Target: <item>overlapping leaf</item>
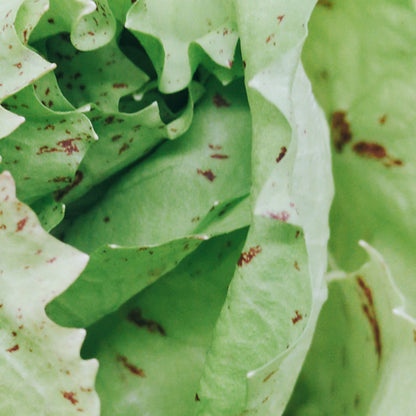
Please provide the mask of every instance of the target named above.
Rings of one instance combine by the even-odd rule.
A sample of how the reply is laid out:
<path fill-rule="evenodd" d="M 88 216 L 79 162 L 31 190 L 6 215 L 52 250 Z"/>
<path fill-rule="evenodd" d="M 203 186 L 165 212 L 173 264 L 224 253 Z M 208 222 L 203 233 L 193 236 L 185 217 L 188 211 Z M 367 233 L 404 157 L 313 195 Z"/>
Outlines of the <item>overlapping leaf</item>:
<path fill-rule="evenodd" d="M 212 82 L 204 99 L 196 109 L 192 126 L 184 136 L 172 142 L 165 143 L 153 154 L 123 176 L 111 187 L 97 205 L 75 219 L 64 230 L 66 240 L 91 254 L 91 262 L 77 283 L 65 294 L 50 308 L 51 315 L 60 322 L 68 324 L 89 324 L 118 307 L 130 297 L 168 271 L 200 244 L 201 240 L 217 234 L 226 233 L 246 226 L 250 220 L 250 214 L 244 201 L 250 190 L 250 155 L 249 150 L 251 128 L 247 104 L 238 83 L 225 89 L 216 82 Z M 85 293 L 85 285 L 98 287 L 102 294 L 100 301 L 94 302 L 96 290 Z M 155 267 L 155 260 L 148 259 L 150 251 L 157 258 L 165 258 L 160 267 Z M 114 297 L 114 285 L 122 287 L 118 296 Z M 99 264 L 105 264 L 108 269 L 105 273 L 100 271 Z M 72 313 L 69 306 L 72 301 L 78 305 Z M 230 176 L 239 177 L 238 181 L 230 182 Z M 143 269 L 140 273 L 131 273 L 135 269 Z M 109 243 L 122 247 L 110 247 Z M 107 283 L 99 285 L 104 278 Z M 195 239 L 193 235 L 202 236 Z"/>
<path fill-rule="evenodd" d="M 331 8 L 319 3 L 311 23 L 311 33 L 305 46 L 304 59 L 307 71 L 313 82 L 317 98 L 322 104 L 333 127 L 334 153 L 334 177 L 337 191 L 331 216 L 332 239 L 330 245 L 334 259 L 339 267 L 351 271 L 357 269 L 365 259 L 357 244 L 359 239 L 365 239 L 380 252 L 392 271 L 395 281 L 406 297 L 409 313 L 415 315 L 416 287 L 415 271 L 416 224 L 415 215 L 416 205 L 415 174 L 414 163 L 416 152 L 414 137 L 416 133 L 414 97 L 416 92 L 416 79 L 413 69 L 415 65 L 416 16 L 413 8 L 401 3 L 387 1 L 380 3 L 371 1 L 362 6 L 350 1 L 343 2 L 331 1 Z"/>
<path fill-rule="evenodd" d="M 332 184 L 330 174 L 330 160 L 325 121 L 311 94 L 310 87 L 300 63 L 300 51 L 306 34 L 305 29 L 313 4 L 301 6 L 282 2 L 255 4 L 244 1 L 236 2 L 243 57 L 247 65 L 246 76 L 253 123 L 253 176 L 252 201 L 253 219 L 247 241 L 216 328 L 214 340 L 209 353 L 199 392 L 198 415 L 248 414 L 277 415 L 282 413 L 290 395 L 310 343 L 318 314 L 326 293 L 323 275 L 326 266 L 327 216 L 332 193 Z"/>
<path fill-rule="evenodd" d="M 329 286 L 329 300 L 322 310 L 314 340 L 289 409 L 286 415 L 316 415 L 325 414 L 405 416 L 414 413 L 413 391 L 416 384 L 416 360 L 415 337 L 416 321 L 405 312 L 403 295 L 399 292 L 383 259 L 374 249 L 362 243 L 371 258 L 362 268 L 348 275 L 337 272 L 337 279 L 332 281 Z M 329 401 L 329 397 L 337 399 Z"/>
<path fill-rule="evenodd" d="M 181 90 L 189 85 L 193 74 L 200 63 L 204 63 L 210 60 L 223 67 L 232 68 L 234 61 L 234 54 L 238 38 L 236 27 L 234 10 L 232 1 L 228 0 L 224 1 L 216 0 L 208 2 L 187 0 L 180 3 L 170 0 L 159 0 L 155 1 L 139 0 L 129 11 L 125 24 L 138 38 L 151 58 L 159 77 L 159 87 L 163 92 L 170 93 Z"/>
<path fill-rule="evenodd" d="M 97 365 L 95 360 L 85 361 L 80 359 L 79 352 L 85 334 L 84 330 L 63 328 L 50 321 L 44 310 L 46 304 L 70 285 L 86 265 L 88 256 L 56 240 L 44 231 L 32 211 L 16 199 L 15 186 L 10 174 L 6 172 L 0 175 L 0 242 L 1 246 L 0 263 L 0 365 L 3 375 L 0 379 L 0 413 L 6 415 L 26 416 L 31 415 L 78 415 L 82 412 L 89 415 L 99 415 L 99 401 L 94 389 L 94 382 Z"/>

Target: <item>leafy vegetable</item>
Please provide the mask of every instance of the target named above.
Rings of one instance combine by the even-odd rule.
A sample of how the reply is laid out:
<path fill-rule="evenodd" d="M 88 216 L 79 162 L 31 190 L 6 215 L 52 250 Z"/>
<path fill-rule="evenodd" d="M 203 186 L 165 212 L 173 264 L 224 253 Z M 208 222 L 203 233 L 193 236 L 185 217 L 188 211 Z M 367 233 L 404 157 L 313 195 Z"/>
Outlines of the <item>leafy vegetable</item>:
<path fill-rule="evenodd" d="M 126 0 L 4 1 L 0 7 L 0 156 L 0 237 L 3 246 L 0 257 L 2 370 L 0 413 L 26 416 L 70 414 L 137 416 L 338 415 L 408 415 L 415 411 L 411 396 L 416 385 L 414 344 L 416 332 L 414 262 L 413 128 L 414 6 L 410 2 L 330 0 L 296 2 L 232 0 L 222 1 Z M 370 257 L 367 264 L 359 239 Z"/>

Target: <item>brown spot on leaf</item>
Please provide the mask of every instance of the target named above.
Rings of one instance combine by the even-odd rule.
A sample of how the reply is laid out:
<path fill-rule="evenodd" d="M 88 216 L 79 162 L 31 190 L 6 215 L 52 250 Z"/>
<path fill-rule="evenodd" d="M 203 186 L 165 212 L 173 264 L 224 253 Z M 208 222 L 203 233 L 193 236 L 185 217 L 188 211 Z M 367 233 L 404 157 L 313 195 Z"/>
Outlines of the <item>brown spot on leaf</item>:
<path fill-rule="evenodd" d="M 281 23 L 285 16 L 286 15 L 279 15 L 281 16 L 277 16 L 277 20 L 279 21 L 279 25 Z"/>
<path fill-rule="evenodd" d="M 104 121 L 106 125 L 113 123 L 113 122 L 115 118 L 115 116 L 108 116 Z"/>
<path fill-rule="evenodd" d="M 210 156 L 211 158 L 218 159 L 228 159 L 229 157 L 228 155 L 218 154 L 214 154 Z"/>
<path fill-rule="evenodd" d="M 113 86 L 113 88 L 118 89 L 123 88 L 127 88 L 128 86 L 127 84 L 123 83 L 114 83 Z"/>
<path fill-rule="evenodd" d="M 111 140 L 114 142 L 120 139 L 122 136 L 121 134 L 116 134 L 118 135 L 114 135 Z"/>
<path fill-rule="evenodd" d="M 351 141 L 352 137 L 350 126 L 346 118 L 346 111 L 337 111 L 332 114 L 331 126 L 332 138 L 335 148 L 337 152 L 342 152 L 344 145 Z"/>
<path fill-rule="evenodd" d="M 303 317 L 299 312 L 297 309 L 295 312 L 295 316 L 296 317 L 292 318 L 292 323 L 295 324 L 301 320 L 303 319 Z"/>
<path fill-rule="evenodd" d="M 16 232 L 18 232 L 22 231 L 25 226 L 28 219 L 28 217 L 26 217 L 22 219 L 17 222 L 17 225 Z"/>
<path fill-rule="evenodd" d="M 198 393 L 196 393 L 195 396 L 195 401 L 198 401 L 199 403 L 200 399 Z"/>
<path fill-rule="evenodd" d="M 56 191 L 54 195 L 55 195 L 55 200 L 59 201 L 68 193 L 74 188 L 81 183 L 83 178 L 83 174 L 82 171 L 76 171 L 75 177 L 72 183 L 67 186 L 61 190 Z"/>
<path fill-rule="evenodd" d="M 265 377 L 263 381 L 263 382 L 267 382 L 276 372 L 277 371 L 273 371 Z"/>
<path fill-rule="evenodd" d="M 53 18 L 49 18 L 47 21 L 49 22 L 47 23 L 53 24 L 54 23 L 54 19 Z"/>
<path fill-rule="evenodd" d="M 282 212 L 276 213 L 269 212 L 268 215 L 270 218 L 286 222 L 289 220 L 290 216 L 290 215 L 287 211 L 283 210 Z"/>
<path fill-rule="evenodd" d="M 68 139 L 65 139 L 58 142 L 57 144 L 63 148 L 63 150 L 68 156 L 75 152 L 79 152 L 79 150 L 75 143 L 73 142 L 78 141 L 79 141 L 82 139 L 80 138 L 72 138 Z"/>
<path fill-rule="evenodd" d="M 216 177 L 216 175 L 210 170 L 202 171 L 204 170 L 198 169 L 197 168 L 197 173 L 204 176 L 205 177 L 210 181 L 213 182 Z"/>
<path fill-rule="evenodd" d="M 318 0 L 317 5 L 325 7 L 329 9 L 330 9 L 334 6 L 333 5 L 332 1 L 326 0 Z"/>
<path fill-rule="evenodd" d="M 209 144 L 208 147 L 213 150 L 221 150 L 222 148 L 222 146 L 218 145 Z"/>
<path fill-rule="evenodd" d="M 359 155 L 376 159 L 381 159 L 386 157 L 387 153 L 384 147 L 379 144 L 375 143 L 360 141 L 353 146 L 353 150 Z"/>
<path fill-rule="evenodd" d="M 279 163 L 283 158 L 286 155 L 287 149 L 284 145 L 282 148 L 281 146 L 281 150 L 278 157 L 276 158 L 276 162 Z"/>
<path fill-rule="evenodd" d="M 238 266 L 242 268 L 243 264 L 247 264 L 251 262 L 254 257 L 262 251 L 261 247 L 258 245 L 255 247 L 250 248 L 248 252 L 243 252 L 240 257 L 237 263 Z"/>
<path fill-rule="evenodd" d="M 218 108 L 226 107 L 230 107 L 231 105 L 227 100 L 218 93 L 216 93 L 213 97 L 213 101 L 214 105 Z"/>
<path fill-rule="evenodd" d="M 379 124 L 384 125 L 386 123 L 387 119 L 387 115 L 385 114 L 383 115 L 379 118 Z"/>
<path fill-rule="evenodd" d="M 141 377 L 145 377 L 145 374 L 143 370 L 130 363 L 129 362 L 127 358 L 127 357 L 119 355 L 117 358 L 117 360 L 123 364 L 125 368 L 126 368 L 133 374 Z"/>
<path fill-rule="evenodd" d="M 11 353 L 19 350 L 19 345 L 17 344 L 12 347 L 8 349 L 7 348 L 7 352 Z"/>
<path fill-rule="evenodd" d="M 153 333 L 159 332 L 158 333 L 163 336 L 166 336 L 166 333 L 163 327 L 156 321 L 147 319 L 142 316 L 141 308 L 134 308 L 129 312 L 128 316 L 128 320 L 132 322 L 140 328 L 145 328 L 148 332 Z"/>
<path fill-rule="evenodd" d="M 128 150 L 130 146 L 126 143 L 125 142 L 119 150 L 118 155 L 122 154 L 124 151 Z"/>
<path fill-rule="evenodd" d="M 64 398 L 69 401 L 74 405 L 76 405 L 79 401 L 75 398 L 76 394 L 77 393 L 71 392 L 64 392 L 62 391 L 61 393 Z"/>
<path fill-rule="evenodd" d="M 111 219 L 107 216 L 106 216 L 103 221 L 106 223 L 108 223 L 110 220 Z"/>
<path fill-rule="evenodd" d="M 380 362 L 382 352 L 381 333 L 376 314 L 372 292 L 361 276 L 357 276 L 357 283 L 362 292 L 364 301 L 362 305 L 362 308 L 369 322 L 372 329 L 376 353 Z"/>
<path fill-rule="evenodd" d="M 297 261 L 295 261 L 294 264 L 295 269 L 299 271 L 300 271 L 300 269 Z"/>
<path fill-rule="evenodd" d="M 297 230 L 295 236 L 295 238 L 298 238 L 300 234 L 300 232 L 301 231 Z"/>

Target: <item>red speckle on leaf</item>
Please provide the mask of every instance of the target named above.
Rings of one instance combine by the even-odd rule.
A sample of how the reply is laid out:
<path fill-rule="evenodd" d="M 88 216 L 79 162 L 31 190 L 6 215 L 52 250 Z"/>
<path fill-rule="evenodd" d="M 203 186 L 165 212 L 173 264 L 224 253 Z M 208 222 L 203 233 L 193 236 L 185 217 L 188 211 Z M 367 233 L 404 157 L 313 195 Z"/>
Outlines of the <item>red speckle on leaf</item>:
<path fill-rule="evenodd" d="M 221 150 L 222 148 L 222 146 L 218 145 L 209 144 L 208 147 L 213 150 Z"/>
<path fill-rule="evenodd" d="M 277 371 L 273 371 L 264 378 L 263 382 L 267 382 L 276 372 Z"/>
<path fill-rule="evenodd" d="M 118 361 L 122 362 L 122 363 L 126 369 L 127 368 L 132 374 L 142 377 L 145 377 L 145 374 L 143 370 L 139 368 L 128 362 L 128 361 L 127 357 L 119 355 L 117 358 Z"/>
<path fill-rule="evenodd" d="M 279 163 L 283 158 L 286 154 L 287 153 L 287 149 L 284 145 L 282 148 L 281 146 L 281 150 L 278 157 L 276 158 L 276 162 Z"/>
<path fill-rule="evenodd" d="M 228 159 L 229 157 L 228 155 L 218 154 L 214 154 L 210 156 L 211 158 L 218 159 Z"/>
<path fill-rule="evenodd" d="M 56 261 L 56 257 L 53 257 L 53 258 L 46 260 L 46 263 L 52 264 L 53 263 Z"/>
<path fill-rule="evenodd" d="M 17 333 L 14 331 L 12 331 L 12 336 L 15 337 L 17 336 Z"/>
<path fill-rule="evenodd" d="M 336 151 L 341 152 L 345 144 L 351 141 L 352 136 L 349 124 L 346 119 L 346 111 L 335 111 L 332 115 L 331 125 L 332 137 Z"/>
<path fill-rule="evenodd" d="M 22 231 L 24 227 L 25 226 L 28 219 L 28 217 L 26 217 L 22 219 L 17 222 L 17 225 L 16 232 Z"/>
<path fill-rule="evenodd" d="M 234 63 L 234 61 L 230 60 L 228 60 L 228 64 L 229 68 L 232 68 Z"/>
<path fill-rule="evenodd" d="M 301 231 L 297 230 L 295 236 L 295 238 L 298 238 L 300 234 L 300 232 Z"/>
<path fill-rule="evenodd" d="M 361 276 L 357 276 L 357 283 L 362 292 L 364 301 L 362 308 L 369 322 L 373 332 L 373 336 L 375 345 L 375 349 L 379 360 L 380 360 L 382 352 L 381 333 L 376 314 L 372 292 L 365 282 Z"/>
<path fill-rule="evenodd" d="M 19 345 L 17 344 L 12 347 L 8 349 L 7 348 L 7 352 L 11 353 L 19 350 Z"/>
<path fill-rule="evenodd" d="M 213 182 L 216 177 L 216 175 L 210 170 L 202 171 L 201 169 L 197 169 L 197 173 L 204 176 L 205 177 L 211 182 Z"/>
<path fill-rule="evenodd" d="M 379 118 L 379 122 L 382 126 L 383 125 L 386 123 L 387 119 L 387 115 L 385 114 Z"/>
<path fill-rule="evenodd" d="M 128 320 L 132 322 L 140 328 L 146 328 L 148 332 L 153 333 L 159 332 L 158 333 L 163 336 L 166 336 L 166 332 L 162 326 L 157 322 L 153 320 L 147 319 L 142 316 L 141 308 L 134 308 L 129 312 L 128 316 Z"/>
<path fill-rule="evenodd" d="M 71 392 L 61 392 L 64 398 L 68 400 L 74 405 L 76 405 L 79 401 L 75 398 L 76 394 L 77 393 Z"/>
<path fill-rule="evenodd" d="M 287 211 L 283 211 L 279 213 L 273 213 L 269 212 L 268 215 L 270 218 L 278 220 L 285 222 L 289 221 L 290 215 Z"/>
<path fill-rule="evenodd" d="M 230 107 L 231 105 L 230 103 L 226 101 L 224 97 L 223 97 L 218 93 L 213 96 L 213 101 L 214 105 L 218 108 L 226 107 Z"/>
<path fill-rule="evenodd" d="M 90 31 L 87 33 L 91 36 L 94 36 L 94 33 Z"/>
<path fill-rule="evenodd" d="M 285 16 L 286 15 L 279 15 L 281 16 L 277 16 L 277 20 L 279 21 L 279 25 L 281 23 Z"/>
<path fill-rule="evenodd" d="M 114 83 L 113 86 L 113 88 L 117 89 L 122 88 L 127 88 L 128 86 L 127 84 L 123 83 Z"/>
<path fill-rule="evenodd" d="M 22 67 L 22 63 L 20 62 L 16 64 L 13 65 L 19 69 L 23 68 Z"/>
<path fill-rule="evenodd" d="M 295 269 L 299 271 L 300 271 L 300 269 L 297 261 L 295 261 L 294 264 Z"/>
<path fill-rule="evenodd" d="M 376 159 L 381 159 L 386 157 L 387 153 L 384 147 L 376 143 L 371 143 L 362 141 L 357 143 L 353 146 L 353 150 L 358 154 L 362 156 L 368 157 Z"/>
<path fill-rule="evenodd" d="M 248 252 L 243 252 L 240 257 L 237 263 L 238 266 L 242 268 L 243 264 L 247 264 L 251 262 L 254 257 L 262 251 L 261 247 L 258 245 L 255 247 L 250 248 Z"/>
<path fill-rule="evenodd" d="M 270 42 L 275 36 L 275 34 L 272 34 L 268 36 L 266 40 L 266 44 Z"/>
<path fill-rule="evenodd" d="M 75 143 L 73 142 L 78 141 L 79 141 L 82 139 L 80 138 L 72 138 L 68 139 L 65 139 L 58 142 L 57 144 L 63 148 L 63 150 L 68 156 L 75 152 L 79 152 L 79 150 Z"/>
<path fill-rule="evenodd" d="M 294 318 L 292 318 L 292 323 L 295 324 L 304 318 L 303 317 L 299 312 L 300 311 L 296 310 L 295 313 L 296 314 Z"/>

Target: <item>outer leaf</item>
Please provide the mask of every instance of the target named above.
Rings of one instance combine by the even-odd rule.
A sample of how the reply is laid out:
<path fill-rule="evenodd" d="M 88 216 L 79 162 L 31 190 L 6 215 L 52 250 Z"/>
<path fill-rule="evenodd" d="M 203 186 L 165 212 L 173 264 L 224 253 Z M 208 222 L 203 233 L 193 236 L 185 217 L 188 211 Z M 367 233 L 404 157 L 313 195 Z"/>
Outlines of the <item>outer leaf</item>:
<path fill-rule="evenodd" d="M 87 117 L 79 111 L 57 112 L 50 110 L 39 102 L 31 85 L 7 100 L 5 105 L 17 113 L 25 117 L 26 122 L 0 142 L 0 153 L 3 159 L 2 170 L 9 169 L 15 176 L 20 198 L 31 202 L 56 190 L 65 187 L 72 179 L 82 158 L 90 144 L 97 138 Z"/>
<path fill-rule="evenodd" d="M 362 244 L 370 256 L 370 261 L 357 271 L 331 282 L 329 288 L 329 300 L 322 310 L 314 340 L 298 384 L 288 415 L 343 414 L 347 415 L 386 416 L 406 416 L 414 413 L 414 403 L 413 394 L 416 383 L 416 352 L 415 345 L 416 321 L 405 312 L 404 305 L 404 297 L 397 289 L 392 279 L 390 272 L 379 253 L 366 244 Z M 337 400 L 327 400 L 330 396 Z"/>
<path fill-rule="evenodd" d="M 55 68 L 55 65 L 48 62 L 22 44 L 27 42 L 28 31 L 16 17 L 23 0 L 16 1 L 12 0 L 3 0 L 0 6 L 0 14 L 2 23 L 2 27 L 0 31 L 0 62 L 1 66 L 0 83 L 0 102 L 11 95 L 23 88 L 47 72 Z M 0 138 L 5 137 L 14 131 L 18 126 L 24 122 L 24 118 L 18 116 L 0 107 Z M 33 14 L 32 20 L 34 25 L 39 17 L 34 11 L 38 5 L 25 4 L 26 9 Z"/>
<path fill-rule="evenodd" d="M 199 249 L 187 258 L 173 271 L 134 298 L 117 313 L 108 317 L 90 329 L 84 351 L 86 356 L 97 356 L 100 360 L 100 369 L 97 380 L 97 387 L 102 399 L 102 416 L 135 416 L 139 414 L 148 414 L 154 416 L 184 416 L 192 414 L 198 402 L 196 394 L 207 350 L 211 341 L 212 331 L 226 295 L 227 288 L 245 236 L 245 231 L 240 231 L 202 244 Z"/>
<path fill-rule="evenodd" d="M 319 310 L 327 292 L 323 276 L 326 267 L 327 215 L 332 194 L 327 128 L 321 112 L 314 101 L 300 62 L 300 51 L 306 34 L 305 29 L 313 3 L 264 2 L 260 4 L 242 0 L 236 2 L 243 58 L 247 64 L 248 93 L 253 119 L 253 185 L 252 189 L 253 221 L 237 271 L 231 284 L 227 300 L 217 324 L 214 340 L 208 356 L 199 394 L 200 399 L 198 415 L 258 414 L 275 416 L 282 413 L 290 395 L 310 343 Z M 301 237 L 299 226 L 303 228 L 304 241 Z"/>
<path fill-rule="evenodd" d="M 337 191 L 331 216 L 332 238 L 330 246 L 335 261 L 341 269 L 356 270 L 365 259 L 357 245 L 358 239 L 365 239 L 381 253 L 391 269 L 397 284 L 406 298 L 409 312 L 416 316 L 416 280 L 413 271 L 416 267 L 414 252 L 416 245 L 416 172 L 414 166 L 416 147 L 414 139 L 416 133 L 414 97 L 416 93 L 415 65 L 416 19 L 414 9 L 397 2 L 383 1 L 382 3 L 371 1 L 359 6 L 353 1 L 339 2 L 334 0 L 331 7 L 318 6 L 311 22 L 311 34 L 305 47 L 304 59 L 307 70 L 314 83 L 316 93 L 333 125 L 334 153 L 334 175 Z"/>
<path fill-rule="evenodd" d="M 0 241 L 1 247 L 0 262 L 1 266 L 0 277 L 0 365 L 3 375 L 0 379 L 0 413 L 4 415 L 26 416 L 31 415 L 79 415 L 81 411 L 89 415 L 99 415 L 99 400 L 93 388 L 97 364 L 96 360 L 84 361 L 79 358 L 79 350 L 86 331 L 59 327 L 47 318 L 44 309 L 45 305 L 72 283 L 85 266 L 88 259 L 86 255 L 54 239 L 43 230 L 32 211 L 16 199 L 14 182 L 8 173 L 3 173 L 0 177 Z"/>
<path fill-rule="evenodd" d="M 194 72 L 199 64 L 204 61 L 204 52 L 217 64 L 229 68 L 233 67 L 234 53 L 238 38 L 236 31 L 234 10 L 232 0 L 191 1 L 193 0 L 182 1 L 180 5 L 176 2 L 171 0 L 158 0 L 154 1 L 140 0 L 129 10 L 126 21 L 126 27 L 133 31 L 145 48 L 152 60 L 159 77 L 159 87 L 161 91 L 168 93 L 178 91 L 188 86 Z"/>
<path fill-rule="evenodd" d="M 49 10 L 43 16 L 32 35 L 31 40 L 34 41 L 55 35 L 64 32 L 69 32 L 72 44 L 78 49 L 84 51 L 97 49 L 109 43 L 115 34 L 116 26 L 116 22 L 106 0 L 67 0 L 63 1 L 59 0 L 49 0 Z"/>

